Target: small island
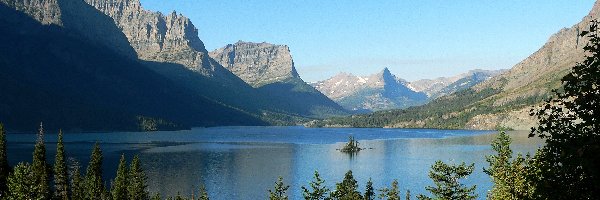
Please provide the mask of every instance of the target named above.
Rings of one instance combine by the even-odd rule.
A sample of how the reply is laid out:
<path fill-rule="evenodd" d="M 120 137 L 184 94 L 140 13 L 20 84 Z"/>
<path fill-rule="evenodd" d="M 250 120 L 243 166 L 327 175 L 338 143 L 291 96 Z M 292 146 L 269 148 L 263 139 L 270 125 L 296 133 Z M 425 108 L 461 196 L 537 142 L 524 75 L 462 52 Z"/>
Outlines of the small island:
<path fill-rule="evenodd" d="M 342 149 L 338 149 L 342 152 L 347 153 L 356 153 L 362 150 L 359 146 L 359 142 L 355 140 L 353 136 L 349 136 L 349 140 Z"/>

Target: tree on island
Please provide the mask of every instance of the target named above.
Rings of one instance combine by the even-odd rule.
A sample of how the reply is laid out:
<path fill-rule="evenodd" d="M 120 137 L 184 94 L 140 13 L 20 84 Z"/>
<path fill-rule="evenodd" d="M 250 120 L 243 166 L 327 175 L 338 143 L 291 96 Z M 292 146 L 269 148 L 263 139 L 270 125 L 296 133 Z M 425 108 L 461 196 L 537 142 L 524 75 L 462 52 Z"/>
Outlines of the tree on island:
<path fill-rule="evenodd" d="M 359 147 L 359 143 L 353 136 L 349 136 L 349 140 L 340 151 L 342 152 L 349 153 L 355 153 L 361 151 L 359 150 L 363 150 Z"/>

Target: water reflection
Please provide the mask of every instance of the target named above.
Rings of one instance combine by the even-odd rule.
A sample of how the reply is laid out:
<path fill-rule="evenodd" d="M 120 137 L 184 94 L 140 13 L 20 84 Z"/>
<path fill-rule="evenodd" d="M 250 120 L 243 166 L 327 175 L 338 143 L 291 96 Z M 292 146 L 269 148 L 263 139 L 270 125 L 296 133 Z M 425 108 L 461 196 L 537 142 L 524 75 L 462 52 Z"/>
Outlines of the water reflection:
<path fill-rule="evenodd" d="M 292 199 L 301 199 L 300 186 L 309 184 L 315 170 L 319 171 L 329 188 L 334 188 L 335 182 L 340 182 L 347 170 L 352 170 L 362 189 L 369 178 L 372 178 L 375 188 L 387 187 L 394 179 L 398 179 L 402 194 L 409 188 L 412 194 L 425 193 L 424 186 L 432 184 L 427 175 L 430 167 L 435 161 L 476 163 L 476 170 L 466 183 L 478 185 L 477 192 L 482 198 L 490 187 L 489 178 L 480 170 L 486 166 L 485 155 L 491 154 L 490 142 L 496 135 L 485 132 L 433 130 L 387 129 L 309 129 L 295 127 L 255 128 L 231 128 L 199 129 L 195 131 L 169 132 L 162 132 L 151 134 L 129 133 L 68 135 L 64 138 L 68 141 L 66 145 L 68 155 L 86 163 L 93 144 L 96 140 L 101 142 L 105 158 L 104 170 L 107 177 L 113 177 L 120 153 L 130 157 L 139 153 L 149 177 L 149 190 L 167 195 L 189 194 L 201 185 L 205 185 L 210 195 L 216 199 L 266 199 L 268 189 L 272 188 L 278 176 L 283 176 L 286 183 L 292 185 L 290 189 Z M 9 158 L 12 165 L 21 160 L 30 161 L 35 135 L 9 135 Z M 526 132 L 511 132 L 514 152 L 532 152 L 543 142 L 538 139 L 529 139 Z M 368 148 L 351 157 L 337 150 L 342 147 L 350 134 L 359 139 L 362 148 Z M 54 143 L 47 146 L 50 155 L 54 155 Z M 51 134 L 47 140 L 51 142 L 55 140 Z"/>

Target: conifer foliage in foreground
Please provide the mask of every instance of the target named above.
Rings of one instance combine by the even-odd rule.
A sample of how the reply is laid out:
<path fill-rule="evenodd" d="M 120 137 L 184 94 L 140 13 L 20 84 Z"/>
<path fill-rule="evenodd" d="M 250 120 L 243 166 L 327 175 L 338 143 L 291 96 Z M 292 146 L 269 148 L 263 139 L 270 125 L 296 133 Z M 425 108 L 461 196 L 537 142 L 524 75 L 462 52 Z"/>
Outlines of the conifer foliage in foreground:
<path fill-rule="evenodd" d="M 116 179 L 112 182 L 112 190 L 108 190 L 102 178 L 102 153 L 99 144 L 95 145 L 92 152 L 90 162 L 87 168 L 85 176 L 81 176 L 80 167 L 77 161 L 67 162 L 62 131 L 58 133 L 57 149 L 53 166 L 46 162 L 46 150 L 44 140 L 44 129 L 41 123 L 34 148 L 32 164 L 23 161 L 12 168 L 8 165 L 6 147 L 6 135 L 3 125 L 0 123 L 0 199 L 19 200 L 25 199 L 44 200 L 52 199 L 61 200 L 144 200 L 149 199 L 149 195 L 146 189 L 146 176 L 140 165 L 139 159 L 136 155 L 128 169 L 125 159 L 122 155 Z"/>

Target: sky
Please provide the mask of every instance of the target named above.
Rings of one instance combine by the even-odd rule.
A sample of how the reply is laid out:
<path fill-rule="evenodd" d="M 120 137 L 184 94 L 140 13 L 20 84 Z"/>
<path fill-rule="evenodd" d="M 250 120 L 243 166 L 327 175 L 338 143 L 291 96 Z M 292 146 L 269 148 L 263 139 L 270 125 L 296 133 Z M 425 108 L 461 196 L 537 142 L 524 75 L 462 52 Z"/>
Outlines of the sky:
<path fill-rule="evenodd" d="M 145 9 L 167 13 L 175 11 L 188 17 L 199 30 L 199 36 L 209 51 L 240 41 L 263 42 L 289 45 L 297 71 L 306 82 L 313 82 L 326 79 L 340 72 L 346 72 L 358 75 L 374 74 L 386 67 L 394 74 L 409 81 L 455 75 L 474 69 L 508 69 L 539 49 L 553 33 L 577 23 L 591 10 L 595 0 L 417 0 L 382 0 L 378 1 L 338 0 L 150 0 L 140 0 Z"/>

